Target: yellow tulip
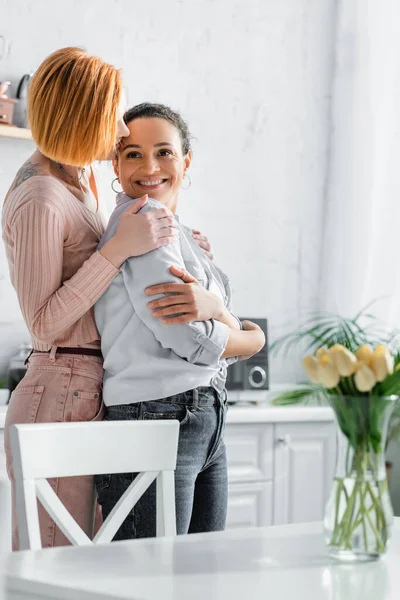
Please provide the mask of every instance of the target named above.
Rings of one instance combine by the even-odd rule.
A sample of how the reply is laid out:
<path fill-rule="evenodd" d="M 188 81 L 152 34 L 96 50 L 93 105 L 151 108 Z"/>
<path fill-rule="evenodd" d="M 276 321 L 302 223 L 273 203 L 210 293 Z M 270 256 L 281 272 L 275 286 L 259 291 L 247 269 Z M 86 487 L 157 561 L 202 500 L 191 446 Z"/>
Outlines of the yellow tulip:
<path fill-rule="evenodd" d="M 375 385 L 377 381 L 373 371 L 367 366 L 364 363 L 356 373 L 354 377 L 354 381 L 357 388 L 361 392 L 369 392 Z"/>
<path fill-rule="evenodd" d="M 326 357 L 330 358 L 330 350 L 325 347 L 321 347 L 316 350 L 315 354 L 318 360 L 320 360 L 324 357 Z"/>
<path fill-rule="evenodd" d="M 317 359 L 313 356 L 308 356 L 303 359 L 303 366 L 306 373 L 309 378 L 312 382 L 316 384 L 320 382 L 318 375 L 318 371 L 319 363 Z"/>
<path fill-rule="evenodd" d="M 373 353 L 371 346 L 369 344 L 365 344 L 361 346 L 360 346 L 356 352 L 355 354 L 358 360 L 362 362 L 368 366 Z"/>
<path fill-rule="evenodd" d="M 357 360 L 355 367 L 355 372 L 356 372 L 362 368 L 364 366 L 369 366 L 363 361 Z"/>
<path fill-rule="evenodd" d="M 339 383 L 340 379 L 340 375 L 336 366 L 332 360 L 326 356 L 323 356 L 319 362 L 318 371 L 318 376 L 321 383 L 328 389 L 336 387 Z"/>
<path fill-rule="evenodd" d="M 339 344 L 337 344 L 331 348 L 332 359 L 336 366 L 340 375 L 344 377 L 350 376 L 355 372 L 357 363 L 357 358 L 353 353 L 343 346 Z"/>
<path fill-rule="evenodd" d="M 373 372 L 377 381 L 381 382 L 389 375 L 393 373 L 394 360 L 389 350 L 385 345 L 379 344 L 375 349 L 370 360 L 370 364 L 369 365 Z"/>

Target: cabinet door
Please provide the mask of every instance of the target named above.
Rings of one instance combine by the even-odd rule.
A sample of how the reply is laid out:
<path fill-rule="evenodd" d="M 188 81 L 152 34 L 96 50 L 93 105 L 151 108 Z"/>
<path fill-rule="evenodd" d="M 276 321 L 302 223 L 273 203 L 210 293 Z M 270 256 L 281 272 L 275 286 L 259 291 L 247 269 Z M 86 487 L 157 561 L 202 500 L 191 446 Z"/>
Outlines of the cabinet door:
<path fill-rule="evenodd" d="M 231 424 L 227 423 L 225 431 L 224 438 L 227 451 L 228 471 L 228 475 L 229 483 L 256 482 L 271 480 L 273 476 L 273 438 L 274 432 L 273 425 L 269 424 L 258 424 L 250 423 Z"/>
<path fill-rule="evenodd" d="M 323 518 L 325 506 L 333 479 L 336 447 L 336 430 L 333 422 L 310 422 L 306 423 L 284 423 L 275 425 L 274 447 L 274 512 L 273 521 L 275 525 L 321 520 Z"/>
<path fill-rule="evenodd" d="M 6 470 L 6 459 L 4 449 L 4 430 L 0 428 L 0 556 L 3 556 L 5 552 L 9 552 L 11 549 L 11 487 Z"/>
<path fill-rule="evenodd" d="M 228 500 L 227 529 L 258 526 L 266 526 L 272 524 L 272 482 L 259 482 L 261 483 L 235 484 L 229 485 L 228 496 Z"/>

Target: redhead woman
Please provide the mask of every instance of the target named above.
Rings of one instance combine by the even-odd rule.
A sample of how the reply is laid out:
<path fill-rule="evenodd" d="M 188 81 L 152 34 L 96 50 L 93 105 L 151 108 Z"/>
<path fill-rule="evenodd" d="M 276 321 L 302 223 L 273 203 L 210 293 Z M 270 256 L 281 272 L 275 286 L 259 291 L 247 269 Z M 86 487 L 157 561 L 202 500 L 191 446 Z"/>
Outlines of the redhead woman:
<path fill-rule="evenodd" d="M 6 418 L 5 441 L 8 472 L 12 483 L 13 505 L 13 550 L 18 549 L 18 535 L 15 513 L 13 473 L 8 434 L 8 427 L 14 423 L 93 421 L 103 418 L 102 388 L 103 366 L 99 334 L 94 320 L 93 307 L 118 274 L 120 267 L 128 257 L 139 256 L 175 240 L 176 231 L 171 212 L 165 207 L 140 216 L 135 213 L 146 204 L 146 196 L 131 204 L 123 214 L 113 235 L 101 249 L 96 250 L 105 226 L 99 210 L 97 181 L 91 165 L 93 161 L 108 159 L 120 138 L 130 133 L 122 119 L 124 109 L 121 75 L 115 67 L 77 48 L 64 48 L 53 53 L 40 65 L 30 84 L 28 104 L 30 126 L 37 149 L 19 170 L 5 198 L 2 216 L 2 228 L 12 283 L 17 293 L 21 310 L 32 339 L 33 352 L 29 358 L 27 373 L 12 395 Z M 92 533 L 93 476 L 50 480 L 51 485 L 68 510 L 88 535 Z M 43 548 L 70 543 L 39 504 L 40 527 Z"/>

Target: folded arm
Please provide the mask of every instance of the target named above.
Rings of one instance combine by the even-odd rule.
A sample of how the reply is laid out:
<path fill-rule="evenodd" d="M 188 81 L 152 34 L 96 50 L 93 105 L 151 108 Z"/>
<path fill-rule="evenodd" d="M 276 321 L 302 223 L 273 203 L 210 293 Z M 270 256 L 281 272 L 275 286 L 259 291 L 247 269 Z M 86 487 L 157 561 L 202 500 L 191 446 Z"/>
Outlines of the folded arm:
<path fill-rule="evenodd" d="M 194 364 L 211 365 L 216 365 L 224 352 L 229 339 L 230 327 L 220 322 L 212 319 L 205 321 L 195 321 L 187 323 L 172 325 L 161 319 L 155 319 L 148 307 L 149 299 L 145 292 L 146 288 L 160 282 L 169 283 L 178 283 L 182 281 L 170 272 L 170 265 L 173 264 L 185 268 L 178 240 L 166 246 L 159 248 L 142 256 L 128 259 L 121 268 L 127 290 L 134 309 L 141 320 L 153 333 L 162 346 L 172 350 L 179 356 Z"/>

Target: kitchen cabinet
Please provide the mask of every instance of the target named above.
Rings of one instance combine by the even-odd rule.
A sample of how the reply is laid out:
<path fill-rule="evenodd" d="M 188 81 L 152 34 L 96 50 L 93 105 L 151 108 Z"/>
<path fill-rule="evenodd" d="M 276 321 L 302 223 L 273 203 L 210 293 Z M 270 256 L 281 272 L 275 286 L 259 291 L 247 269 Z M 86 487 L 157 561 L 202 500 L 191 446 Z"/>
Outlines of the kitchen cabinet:
<path fill-rule="evenodd" d="M 272 525 L 322 520 L 334 472 L 336 445 L 336 433 L 333 413 L 330 408 L 312 407 L 271 407 L 268 403 L 260 406 L 230 406 L 225 433 L 225 441 L 227 449 L 229 486 L 227 528 Z"/>
<path fill-rule="evenodd" d="M 313 422 L 311 423 L 287 423 L 275 425 L 274 454 L 275 475 L 274 482 L 274 524 L 298 523 L 319 520 L 323 518 L 324 510 L 331 486 L 334 474 L 336 444 L 334 423 Z"/>
<path fill-rule="evenodd" d="M 271 480 L 266 482 L 240 483 L 235 483 L 229 484 L 228 491 L 228 521 L 227 528 L 253 527 L 261 524 L 270 525 L 273 523 L 273 484 Z"/>

